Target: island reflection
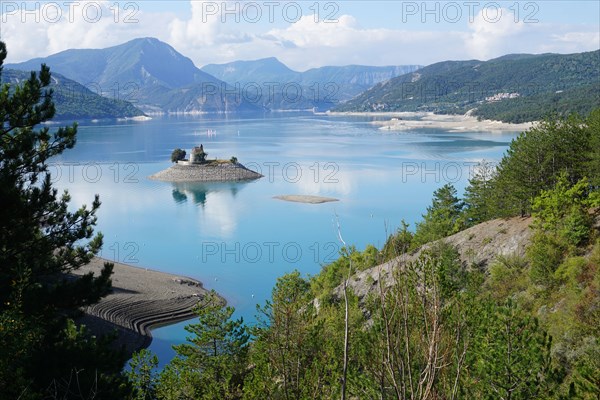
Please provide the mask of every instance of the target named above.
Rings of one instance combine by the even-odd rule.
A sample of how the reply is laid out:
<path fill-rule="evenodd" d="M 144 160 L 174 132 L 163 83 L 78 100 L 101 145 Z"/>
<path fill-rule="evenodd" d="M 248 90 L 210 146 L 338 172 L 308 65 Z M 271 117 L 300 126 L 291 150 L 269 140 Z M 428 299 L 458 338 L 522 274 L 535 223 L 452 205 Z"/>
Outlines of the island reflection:
<path fill-rule="evenodd" d="M 226 194 L 230 193 L 233 198 L 235 198 L 239 190 L 248 183 L 244 182 L 172 182 L 172 196 L 175 202 L 178 204 L 186 203 L 189 199 L 191 201 L 196 205 L 200 205 L 203 209 L 206 205 L 208 194 L 215 193 Z"/>

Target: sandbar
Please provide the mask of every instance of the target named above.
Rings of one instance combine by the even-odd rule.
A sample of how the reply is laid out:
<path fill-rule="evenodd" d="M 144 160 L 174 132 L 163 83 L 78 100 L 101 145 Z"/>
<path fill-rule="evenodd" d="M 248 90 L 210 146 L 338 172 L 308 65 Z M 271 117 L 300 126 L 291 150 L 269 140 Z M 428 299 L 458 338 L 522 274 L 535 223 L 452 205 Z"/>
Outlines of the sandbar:
<path fill-rule="evenodd" d="M 280 195 L 278 196 L 274 196 L 275 200 L 276 199 L 292 202 L 296 202 L 312 204 L 319 204 L 329 202 L 334 202 L 340 200 L 335 198 L 316 196 L 310 195 Z"/>

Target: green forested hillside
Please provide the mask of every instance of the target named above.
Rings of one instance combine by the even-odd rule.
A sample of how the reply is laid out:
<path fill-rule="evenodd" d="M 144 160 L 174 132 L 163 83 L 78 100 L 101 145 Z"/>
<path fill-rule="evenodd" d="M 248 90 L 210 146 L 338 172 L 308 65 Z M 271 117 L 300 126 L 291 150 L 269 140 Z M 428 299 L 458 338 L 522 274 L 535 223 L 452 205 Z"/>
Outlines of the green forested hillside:
<path fill-rule="evenodd" d="M 56 110 L 55 120 L 82 120 L 123 118 L 143 115 L 143 112 L 130 103 L 121 99 L 104 97 L 97 94 L 80 84 L 64 77 L 58 74 L 53 74 L 51 82 L 49 86 L 54 92 L 54 98 Z M 23 82 L 30 77 L 30 73 L 16 70 L 5 70 L 2 74 L 2 83 L 9 83 L 14 86 Z"/>
<path fill-rule="evenodd" d="M 600 106 L 600 80 L 592 83 L 560 91 L 536 94 L 530 96 L 490 103 L 479 104 L 473 114 L 483 119 L 490 119 L 503 121 L 507 122 L 518 123 L 529 121 L 538 121 L 543 119 L 549 115 L 566 116 L 572 113 L 577 113 L 581 115 L 586 115 L 595 107 Z"/>
<path fill-rule="evenodd" d="M 412 73 L 401 76 L 379 84 L 337 108 L 336 111 L 432 111 L 440 113 L 463 113 L 476 107 L 475 115 L 510 122 L 538 120 L 551 113 L 578 112 L 586 114 L 600 105 L 597 88 L 600 81 L 600 49 L 598 51 L 565 55 L 552 54 L 532 55 L 510 55 L 483 62 L 475 60 L 465 61 L 448 61 L 430 65 Z M 485 99 L 501 93 L 518 94 L 517 98 L 506 98 L 494 102 Z"/>

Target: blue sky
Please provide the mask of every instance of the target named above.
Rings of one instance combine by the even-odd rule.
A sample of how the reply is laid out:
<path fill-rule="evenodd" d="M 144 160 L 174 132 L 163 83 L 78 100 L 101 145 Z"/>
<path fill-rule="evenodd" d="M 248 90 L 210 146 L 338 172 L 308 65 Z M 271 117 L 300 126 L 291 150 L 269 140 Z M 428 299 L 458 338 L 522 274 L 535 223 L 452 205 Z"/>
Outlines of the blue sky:
<path fill-rule="evenodd" d="M 260 1 L 186 0 L 164 1 L 74 1 L 47 1 L 36 2 L 0 1 L 0 36 L 8 45 L 10 63 L 50 54 L 70 48 L 100 48 L 119 44 L 136 37 L 153 36 L 171 44 L 175 49 L 189 57 L 198 65 L 275 56 L 294 69 L 301 70 L 326 65 L 366 64 L 377 65 L 427 64 L 448 59 L 488 59 L 511 53 L 576 52 L 600 49 L 600 1 L 430 1 Z"/>
<path fill-rule="evenodd" d="M 354 0 L 338 1 L 340 13 L 360 16 L 361 23 L 366 27 L 373 27 L 392 28 L 397 27 L 401 19 L 403 3 L 405 8 L 410 3 L 416 3 L 421 7 L 422 1 L 411 2 L 392 0 L 376 1 L 364 0 L 360 1 Z M 580 1 L 561 1 L 552 0 L 535 2 L 539 6 L 536 14 L 541 21 L 549 23 L 589 24 L 598 25 L 600 17 L 600 2 L 594 0 Z M 171 11 L 181 16 L 190 15 L 190 1 L 186 0 L 163 1 L 151 0 L 145 0 L 141 6 L 144 10 L 158 12 Z M 532 12 L 531 8 L 525 9 L 525 5 L 533 2 L 529 1 L 500 1 L 496 3 L 505 8 L 514 7 L 518 3 L 523 13 Z M 416 29 L 423 29 L 423 24 L 415 19 L 410 19 L 408 27 Z M 458 3 L 466 13 L 465 1 L 447 1 L 438 3 L 440 8 L 449 3 Z M 444 26 L 443 24 L 427 23 L 427 29 L 436 29 L 436 25 Z M 296 1 L 303 4 L 313 5 L 316 1 Z M 483 6 L 494 2 L 483 1 L 478 3 Z M 322 7 L 330 1 L 321 1 Z M 433 2 L 429 1 L 429 7 L 434 7 Z"/>

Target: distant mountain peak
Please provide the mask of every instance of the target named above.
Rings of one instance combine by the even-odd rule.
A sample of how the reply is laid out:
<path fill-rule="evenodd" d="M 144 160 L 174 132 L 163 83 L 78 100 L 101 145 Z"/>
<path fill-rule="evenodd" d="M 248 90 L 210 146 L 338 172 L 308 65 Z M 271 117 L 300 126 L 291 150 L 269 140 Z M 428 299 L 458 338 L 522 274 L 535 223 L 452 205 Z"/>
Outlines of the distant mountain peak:
<path fill-rule="evenodd" d="M 214 68 L 221 69 L 229 69 L 238 67 L 251 68 L 262 68 L 266 67 L 277 68 L 284 71 L 296 73 L 291 69 L 277 58 L 275 57 L 268 57 L 252 60 L 238 60 L 226 63 L 220 64 L 208 64 L 201 68 L 204 69 L 210 69 Z"/>
<path fill-rule="evenodd" d="M 102 49 L 72 49 L 46 57 L 11 65 L 12 68 L 28 71 L 38 69 L 42 62 L 50 66 L 52 71 L 66 76 L 83 85 L 94 88 L 97 93 L 110 94 L 119 98 L 133 101 L 142 109 L 148 112 L 174 111 L 179 112 L 207 111 L 226 112 L 252 108 L 252 104 L 247 104 L 242 100 L 237 102 L 234 96 L 223 92 L 225 83 L 196 67 L 191 59 L 181 54 L 170 45 L 154 37 L 144 37 L 131 40 L 122 44 Z M 180 95 L 185 88 L 186 96 Z M 210 91 L 211 95 L 207 98 L 206 91 Z"/>
<path fill-rule="evenodd" d="M 290 83 L 300 87 L 305 98 L 302 108 L 310 108 L 311 102 L 330 107 L 334 103 L 347 100 L 353 97 L 376 84 L 400 75 L 414 71 L 421 67 L 417 65 L 385 66 L 381 67 L 360 65 L 328 66 L 313 68 L 303 72 L 294 71 L 275 57 L 268 57 L 249 61 L 235 61 L 223 64 L 210 64 L 203 66 L 202 70 L 232 85 L 243 85 L 251 83 L 265 85 L 277 82 L 281 88 Z M 294 104 L 277 104 L 275 108 L 300 107 L 298 103 L 290 102 Z"/>
<path fill-rule="evenodd" d="M 134 39 L 118 45 L 102 49 L 85 50 L 73 49 L 52 55 L 43 59 L 36 59 L 23 63 L 12 65 L 12 68 L 30 70 L 38 69 L 41 62 L 48 64 L 52 70 L 70 78 L 82 84 L 87 85 L 91 83 L 102 88 L 102 91 L 112 90 L 116 83 L 120 87 L 135 85 L 141 87 L 150 83 L 163 86 L 168 89 L 205 82 L 219 82 L 216 78 L 202 71 L 195 66 L 191 59 L 177 52 L 171 45 L 153 37 L 143 37 Z"/>
<path fill-rule="evenodd" d="M 274 57 L 267 57 L 257 60 L 257 61 L 261 62 L 278 64 L 285 65 L 285 64 L 281 62 L 278 58 Z"/>
<path fill-rule="evenodd" d="M 170 47 L 171 46 L 167 43 L 162 41 L 154 37 L 145 37 L 141 38 L 136 38 L 113 47 L 121 46 L 125 46 L 133 44 L 139 44 L 137 43 L 143 44 L 145 43 L 154 45 L 159 44 L 165 45 Z"/>

